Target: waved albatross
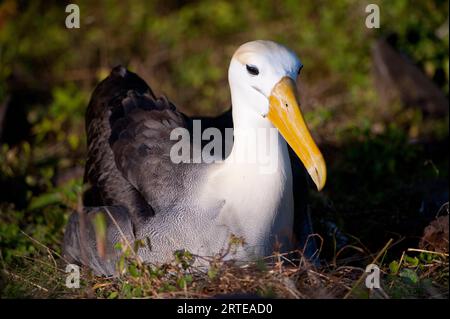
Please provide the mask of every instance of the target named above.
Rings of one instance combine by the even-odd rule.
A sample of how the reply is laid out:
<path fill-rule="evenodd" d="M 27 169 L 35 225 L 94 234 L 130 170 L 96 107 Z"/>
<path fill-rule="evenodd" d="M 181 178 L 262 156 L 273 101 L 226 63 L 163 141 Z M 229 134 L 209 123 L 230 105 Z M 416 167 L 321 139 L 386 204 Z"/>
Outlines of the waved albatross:
<path fill-rule="evenodd" d="M 132 243 L 137 240 L 145 242 L 136 252 L 143 262 L 156 264 L 171 261 L 176 250 L 187 250 L 196 255 L 212 256 L 227 248 L 231 234 L 243 238 L 246 244 L 231 257 L 238 260 L 247 260 L 270 255 L 276 245 L 285 251 L 291 247 L 294 213 L 293 181 L 287 142 L 299 159 L 320 191 L 326 182 L 326 167 L 323 157 L 312 138 L 300 111 L 296 87 L 296 80 L 303 66 L 296 54 L 282 45 L 269 41 L 258 40 L 246 43 L 239 47 L 231 59 L 228 74 L 232 105 L 232 120 L 234 127 L 234 139 L 230 153 L 224 160 L 174 162 L 172 150 L 175 144 L 183 142 L 172 138 L 171 133 L 180 128 L 192 133 L 194 120 L 177 111 L 174 105 L 164 97 L 157 98 L 145 82 L 135 74 L 120 66 L 113 69 L 110 75 L 95 88 L 86 113 L 86 124 L 88 152 L 84 179 L 90 186 L 83 198 L 84 212 L 71 214 L 64 238 L 64 256 L 68 261 L 88 266 L 98 275 L 116 275 L 116 265 L 120 253 L 114 245 L 125 238 Z M 106 217 L 106 240 L 100 243 L 93 223 L 99 213 Z M 189 139 L 186 145 L 194 155 L 196 144 Z M 265 163 L 257 160 L 261 149 L 266 151 Z M 248 139 L 250 132 L 268 132 L 252 135 L 255 139 Z"/>

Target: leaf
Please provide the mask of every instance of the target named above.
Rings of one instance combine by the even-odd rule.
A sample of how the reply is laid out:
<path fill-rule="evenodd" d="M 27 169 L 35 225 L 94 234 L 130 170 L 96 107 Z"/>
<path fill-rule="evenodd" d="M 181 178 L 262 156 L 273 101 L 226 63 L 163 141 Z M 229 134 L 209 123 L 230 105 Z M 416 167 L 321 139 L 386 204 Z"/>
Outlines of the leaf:
<path fill-rule="evenodd" d="M 53 204 L 58 204 L 62 202 L 62 199 L 61 194 L 57 193 L 46 193 L 39 196 L 32 198 L 31 202 L 28 208 L 30 210 L 37 210 Z"/>
<path fill-rule="evenodd" d="M 116 299 L 118 296 L 118 292 L 116 291 L 114 291 L 110 293 L 108 297 L 108 299 Z"/>
<path fill-rule="evenodd" d="M 75 150 L 79 147 L 80 141 L 80 139 L 78 135 L 73 134 L 69 134 L 67 138 L 67 140 L 71 148 L 71 149 Z"/>
<path fill-rule="evenodd" d="M 118 242 L 114 245 L 114 249 L 118 250 L 122 250 L 122 243 L 120 242 Z"/>
<path fill-rule="evenodd" d="M 433 255 L 428 253 L 422 252 L 421 252 L 419 256 L 420 260 L 426 263 L 431 263 L 433 260 Z"/>
<path fill-rule="evenodd" d="M 418 283 L 419 279 L 419 278 L 416 272 L 410 269 L 404 269 L 400 272 L 399 276 L 408 280 L 412 283 L 414 284 Z"/>
<path fill-rule="evenodd" d="M 184 289 L 186 286 L 186 281 L 184 277 L 182 277 L 177 280 L 177 285 L 182 289 Z"/>
<path fill-rule="evenodd" d="M 143 239 L 139 240 L 134 241 L 134 245 L 133 246 L 134 252 L 138 252 L 139 248 L 145 247 L 145 240 Z M 148 238 L 147 236 L 146 238 Z"/>
<path fill-rule="evenodd" d="M 211 280 L 215 278 L 217 276 L 218 272 L 217 268 L 213 267 L 210 267 L 208 270 L 208 276 Z"/>
<path fill-rule="evenodd" d="M 123 295 L 127 298 L 131 298 L 132 297 L 131 293 L 132 295 L 132 286 L 128 283 L 124 283 L 123 286 L 122 291 Z"/>
<path fill-rule="evenodd" d="M 400 266 L 400 265 L 397 260 L 396 262 L 395 260 L 393 261 L 389 264 L 389 268 L 392 274 L 397 274 L 399 270 Z"/>
<path fill-rule="evenodd" d="M 139 287 L 137 287 L 133 289 L 132 293 L 133 297 L 142 297 L 143 293 L 141 288 Z"/>
<path fill-rule="evenodd" d="M 128 270 L 131 276 L 136 278 L 140 275 L 138 270 L 136 266 L 134 264 L 130 264 L 128 268 Z"/>
<path fill-rule="evenodd" d="M 405 260 L 409 265 L 413 267 L 417 267 L 419 264 L 419 259 L 416 257 L 412 257 L 405 255 Z"/>

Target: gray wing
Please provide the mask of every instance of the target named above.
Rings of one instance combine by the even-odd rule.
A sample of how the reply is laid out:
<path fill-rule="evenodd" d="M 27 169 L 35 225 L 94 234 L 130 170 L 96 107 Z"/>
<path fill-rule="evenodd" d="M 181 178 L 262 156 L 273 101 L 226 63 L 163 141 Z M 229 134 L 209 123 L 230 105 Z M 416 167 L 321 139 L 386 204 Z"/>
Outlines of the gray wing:
<path fill-rule="evenodd" d="M 138 224 L 154 214 L 152 207 L 148 205 L 142 196 L 123 176 L 116 166 L 113 153 L 109 143 L 112 131 L 112 123 L 125 116 L 125 112 L 123 102 L 131 91 L 143 94 L 147 94 L 154 97 L 153 93 L 147 84 L 137 75 L 120 66 L 113 68 L 110 75 L 97 85 L 90 100 L 86 113 L 87 156 L 85 168 L 84 182 L 90 187 L 83 193 L 83 206 L 88 207 L 111 206 L 121 206 L 127 209 L 133 224 Z"/>
<path fill-rule="evenodd" d="M 153 209 L 155 214 L 166 213 L 177 204 L 186 192 L 190 191 L 192 179 L 199 178 L 194 172 L 198 173 L 199 165 L 186 163 L 174 163 L 170 158 L 171 149 L 178 140 L 171 140 L 170 135 L 173 130 L 182 128 L 188 132 L 188 121 L 182 114 L 176 111 L 174 106 L 165 98 L 155 99 L 149 95 L 130 92 L 127 98 L 122 102 L 125 107 L 125 116 L 113 124 L 110 142 L 114 155 L 116 166 L 125 178 L 144 198 Z M 190 139 L 182 141 L 186 146 L 190 151 L 191 146 Z"/>
<path fill-rule="evenodd" d="M 170 141 L 170 133 L 174 128 L 183 127 L 187 129 L 189 122 L 166 98 L 156 98 L 146 83 L 135 74 L 121 67 L 115 67 L 108 78 L 98 85 L 93 94 L 86 115 L 86 126 L 88 141 L 88 155 L 85 172 L 85 180 L 90 186 L 83 198 L 84 209 L 82 213 L 73 213 L 66 228 L 63 249 L 65 258 L 70 262 L 87 265 L 98 275 L 111 275 L 116 273 L 115 268 L 120 252 L 114 249 L 116 243 L 125 239 L 132 244 L 135 239 L 135 235 L 153 216 L 169 211 L 178 200 L 183 190 L 189 191 L 188 175 L 192 179 L 192 165 L 174 164 L 170 159 L 170 150 L 175 141 Z M 107 236 L 104 243 L 99 244 L 94 221 L 98 214 L 105 215 Z"/>

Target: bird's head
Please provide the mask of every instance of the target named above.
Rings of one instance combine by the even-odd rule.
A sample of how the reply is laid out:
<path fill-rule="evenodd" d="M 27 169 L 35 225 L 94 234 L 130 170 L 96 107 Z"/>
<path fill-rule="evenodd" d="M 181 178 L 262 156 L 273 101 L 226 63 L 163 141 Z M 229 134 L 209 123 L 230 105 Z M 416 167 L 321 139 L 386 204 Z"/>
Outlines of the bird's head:
<path fill-rule="evenodd" d="M 303 65 L 295 53 L 283 46 L 271 41 L 260 41 L 245 42 L 234 54 L 229 67 L 229 81 L 232 91 L 238 92 L 239 99 L 245 97 L 250 112 L 255 116 L 263 118 L 276 128 L 295 152 L 302 162 L 319 190 L 324 187 L 326 179 L 326 166 L 322 155 L 311 135 L 305 122 L 299 106 L 299 99 L 296 82 Z"/>

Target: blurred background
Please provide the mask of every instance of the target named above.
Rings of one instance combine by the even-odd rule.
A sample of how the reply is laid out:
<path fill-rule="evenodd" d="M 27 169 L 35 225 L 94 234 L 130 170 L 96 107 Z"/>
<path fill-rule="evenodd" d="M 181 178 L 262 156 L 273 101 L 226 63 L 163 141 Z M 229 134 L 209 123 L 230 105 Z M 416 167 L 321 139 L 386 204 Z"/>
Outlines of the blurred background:
<path fill-rule="evenodd" d="M 299 83 L 302 105 L 308 124 L 323 152 L 329 168 L 328 184 L 323 192 L 310 191 L 311 209 L 316 230 L 324 239 L 323 258 L 331 258 L 345 245 L 359 244 L 365 253 L 376 251 L 390 238 L 397 240 L 399 249 L 417 246 L 426 225 L 440 214 L 448 214 L 448 150 L 449 38 L 448 1 L 358 1 L 354 0 L 324 1 L 273 0 L 259 1 L 192 1 L 176 0 L 154 1 L 32 1 L 4 0 L 0 4 L 0 263 L 20 267 L 24 261 L 16 256 L 34 256 L 37 244 L 23 233 L 59 252 L 64 226 L 70 213 L 79 206 L 86 150 L 84 114 L 91 93 L 98 82 L 107 76 L 111 68 L 120 63 L 144 78 L 157 94 L 166 94 L 180 110 L 190 115 L 218 115 L 230 107 L 227 70 L 231 55 L 240 44 L 253 39 L 270 39 L 286 45 L 298 54 L 304 65 Z M 379 30 L 365 28 L 366 6 L 369 2 L 379 4 L 381 17 Z M 65 7 L 71 2 L 79 4 L 81 25 L 79 29 L 67 29 Z M 347 258 L 357 255 L 359 251 L 352 251 Z"/>

